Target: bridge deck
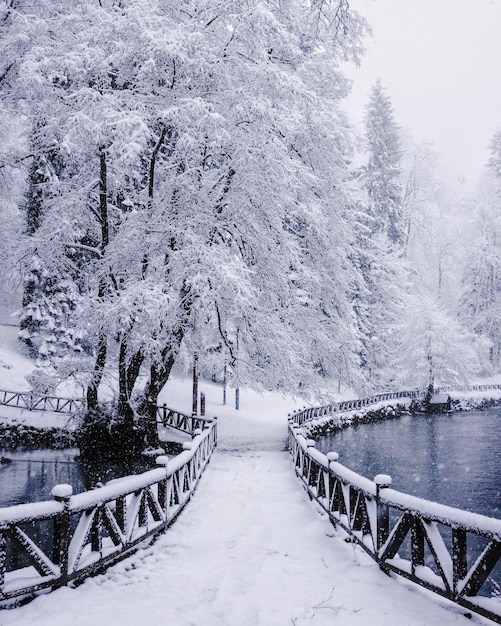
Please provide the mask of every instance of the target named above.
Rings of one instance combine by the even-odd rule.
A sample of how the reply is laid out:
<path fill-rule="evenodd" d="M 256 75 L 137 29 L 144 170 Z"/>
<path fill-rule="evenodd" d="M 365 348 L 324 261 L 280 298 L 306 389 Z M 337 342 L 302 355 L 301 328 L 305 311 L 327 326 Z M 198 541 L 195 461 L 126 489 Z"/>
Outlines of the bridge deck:
<path fill-rule="evenodd" d="M 429 597 L 423 591 L 410 589 L 384 575 L 367 556 L 338 537 L 329 523 L 318 514 L 295 477 L 290 456 L 284 451 L 286 428 L 284 415 L 259 411 L 259 417 L 228 412 L 219 418 L 219 445 L 192 501 L 179 520 L 155 544 L 75 589 L 62 589 L 13 611 L 3 611 L 0 622 L 5 626 L 105 624 L 109 626 L 145 624 L 183 626 L 242 626 L 331 625 L 440 626 L 465 623 L 459 608 Z M 488 623 L 475 616 L 474 623 Z"/>

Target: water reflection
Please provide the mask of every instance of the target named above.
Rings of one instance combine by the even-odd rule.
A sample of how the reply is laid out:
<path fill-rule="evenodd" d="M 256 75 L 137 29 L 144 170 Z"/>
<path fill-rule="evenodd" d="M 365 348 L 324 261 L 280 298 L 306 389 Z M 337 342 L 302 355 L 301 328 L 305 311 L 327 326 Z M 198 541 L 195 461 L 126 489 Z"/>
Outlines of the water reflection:
<path fill-rule="evenodd" d="M 381 472 L 392 475 L 394 488 L 426 499 L 494 517 L 501 518 L 501 408 L 439 415 L 405 416 L 399 419 L 347 428 L 333 435 L 318 438 L 317 447 L 324 452 L 334 450 L 340 453 L 340 463 L 370 478 Z"/>

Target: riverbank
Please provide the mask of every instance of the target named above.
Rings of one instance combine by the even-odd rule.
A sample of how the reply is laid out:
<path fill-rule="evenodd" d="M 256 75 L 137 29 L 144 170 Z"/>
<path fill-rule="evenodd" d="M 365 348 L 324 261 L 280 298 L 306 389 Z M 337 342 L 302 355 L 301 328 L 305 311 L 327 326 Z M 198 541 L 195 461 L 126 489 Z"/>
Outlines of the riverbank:
<path fill-rule="evenodd" d="M 382 401 L 358 409 L 348 410 L 313 419 L 303 424 L 303 428 L 308 437 L 314 438 L 332 434 L 344 428 L 361 424 L 368 424 L 413 414 L 426 412 L 421 402 L 412 401 L 409 397 Z M 501 405 L 501 389 L 486 389 L 482 391 L 452 391 L 447 394 L 451 400 L 451 409 L 447 412 L 479 410 Z M 483 385 L 501 384 L 498 376 L 493 383 L 491 378 L 488 382 L 478 384 Z"/>

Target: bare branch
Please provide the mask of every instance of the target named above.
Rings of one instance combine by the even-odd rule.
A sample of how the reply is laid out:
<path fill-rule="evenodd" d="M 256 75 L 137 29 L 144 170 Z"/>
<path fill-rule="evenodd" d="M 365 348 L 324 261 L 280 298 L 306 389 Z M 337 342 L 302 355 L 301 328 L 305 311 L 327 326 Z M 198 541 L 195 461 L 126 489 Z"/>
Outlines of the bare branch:
<path fill-rule="evenodd" d="M 101 258 L 102 258 L 102 254 L 100 250 L 98 248 L 79 243 L 75 243 L 71 242 L 73 243 L 64 243 L 65 248 L 73 248 L 86 251 L 91 253 L 95 255 L 96 257 Z"/>

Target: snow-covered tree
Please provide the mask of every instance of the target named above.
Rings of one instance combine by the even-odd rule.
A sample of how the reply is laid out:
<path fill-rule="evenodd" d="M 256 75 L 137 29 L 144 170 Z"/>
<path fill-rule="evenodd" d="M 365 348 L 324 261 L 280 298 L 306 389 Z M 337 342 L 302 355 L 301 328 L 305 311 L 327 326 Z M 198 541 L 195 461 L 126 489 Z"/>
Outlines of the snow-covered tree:
<path fill-rule="evenodd" d="M 376 233 L 385 233 L 390 241 L 394 244 L 399 245 L 403 242 L 404 234 L 404 226 L 402 222 L 402 191 L 400 181 L 402 156 L 399 126 L 395 123 L 392 103 L 379 79 L 371 89 L 365 116 L 365 124 L 368 160 L 362 171 L 362 178 L 368 194 L 369 202 L 368 206 L 371 230 Z"/>
<path fill-rule="evenodd" d="M 407 270 L 402 253 L 404 226 L 402 215 L 402 202 L 399 178 L 401 173 L 400 163 L 401 153 L 399 128 L 394 120 L 391 102 L 378 80 L 371 91 L 365 117 L 365 152 L 366 164 L 359 169 L 356 175 L 360 188 L 357 217 L 357 237 L 353 252 L 353 259 L 359 273 L 360 281 L 353 293 L 360 334 L 360 357 L 367 390 L 387 385 L 395 338 L 395 330 L 401 319 L 407 286 Z"/>
<path fill-rule="evenodd" d="M 398 348 L 394 355 L 394 383 L 398 388 L 405 387 L 428 390 L 445 385 L 461 385 L 471 382 L 472 377 L 482 372 L 482 364 L 478 357 L 481 347 L 474 335 L 462 327 L 455 317 L 449 314 L 434 295 L 424 290 L 408 297 L 407 301 L 405 322 L 398 328 L 399 334 Z"/>
<path fill-rule="evenodd" d="M 19 314 L 20 324 L 19 337 L 28 345 L 37 361 L 37 365 L 54 365 L 53 357 L 65 355 L 69 351 L 81 351 L 81 344 L 82 332 L 73 326 L 73 315 L 77 307 L 78 297 L 74 282 L 70 280 L 60 280 L 58 276 L 53 277 L 47 276 L 40 264 L 37 256 L 33 256 L 31 260 L 31 271 L 25 275 L 25 294 L 22 308 Z"/>
<path fill-rule="evenodd" d="M 137 416 L 153 407 L 175 363 L 217 340 L 221 363 L 230 362 L 246 382 L 293 390 L 311 384 L 319 373 L 334 373 L 348 380 L 354 377 L 356 332 L 349 296 L 354 273 L 349 256 L 352 233 L 347 163 L 351 151 L 348 123 L 337 105 L 349 87 L 338 66 L 342 60 L 359 58 L 362 23 L 343 0 L 308 4 L 293 1 L 285 3 L 186 0 L 182 5 L 146 0 L 119 3 L 78 0 L 46 16 L 52 5 L 31 8 L 29 21 L 21 10 L 10 10 L 9 24 L 15 31 L 28 27 L 31 44 L 17 60 L 11 93 L 28 119 L 44 118 L 40 144 L 47 151 L 56 146 L 66 165 L 44 201 L 42 223 L 26 245 L 43 255 L 43 269 L 74 281 L 83 297 L 75 316 L 96 351 L 87 394 L 90 422 L 99 414 L 98 390 L 106 368 L 116 364 L 119 387 L 117 411 L 125 430 L 132 437 Z M 145 390 L 137 386 L 140 370 L 148 375 Z"/>
<path fill-rule="evenodd" d="M 78 338 L 82 335 L 73 325 L 72 314 L 76 307 L 77 290 L 71 279 L 60 277 L 56 270 L 49 274 L 42 265 L 42 257 L 34 245 L 30 258 L 29 252 L 23 262 L 25 266 L 24 277 L 22 307 L 19 312 L 20 328 L 19 336 L 29 347 L 39 364 L 51 365 L 54 356 L 62 356 L 67 350 L 80 349 Z M 23 206 L 25 218 L 25 232 L 28 237 L 34 237 L 43 220 L 43 213 L 51 188 L 56 187 L 63 165 L 54 150 L 45 153 L 37 148 L 37 141 L 34 137 L 32 162 L 28 177 L 28 186 Z"/>
<path fill-rule="evenodd" d="M 494 134 L 489 146 L 490 150 L 490 155 L 487 166 L 489 170 L 496 180 L 501 182 L 501 129 L 498 129 Z"/>
<path fill-rule="evenodd" d="M 462 293 L 459 305 L 459 312 L 462 322 L 477 335 L 490 342 L 489 356 L 492 366 L 498 370 L 501 364 L 501 261 L 499 252 L 501 243 L 501 180 L 497 178 L 497 174 L 494 164 L 496 153 L 493 149 L 490 172 L 478 186 L 475 196 L 469 204 L 472 215 L 468 226 L 469 244 L 464 265 L 462 280 Z"/>

